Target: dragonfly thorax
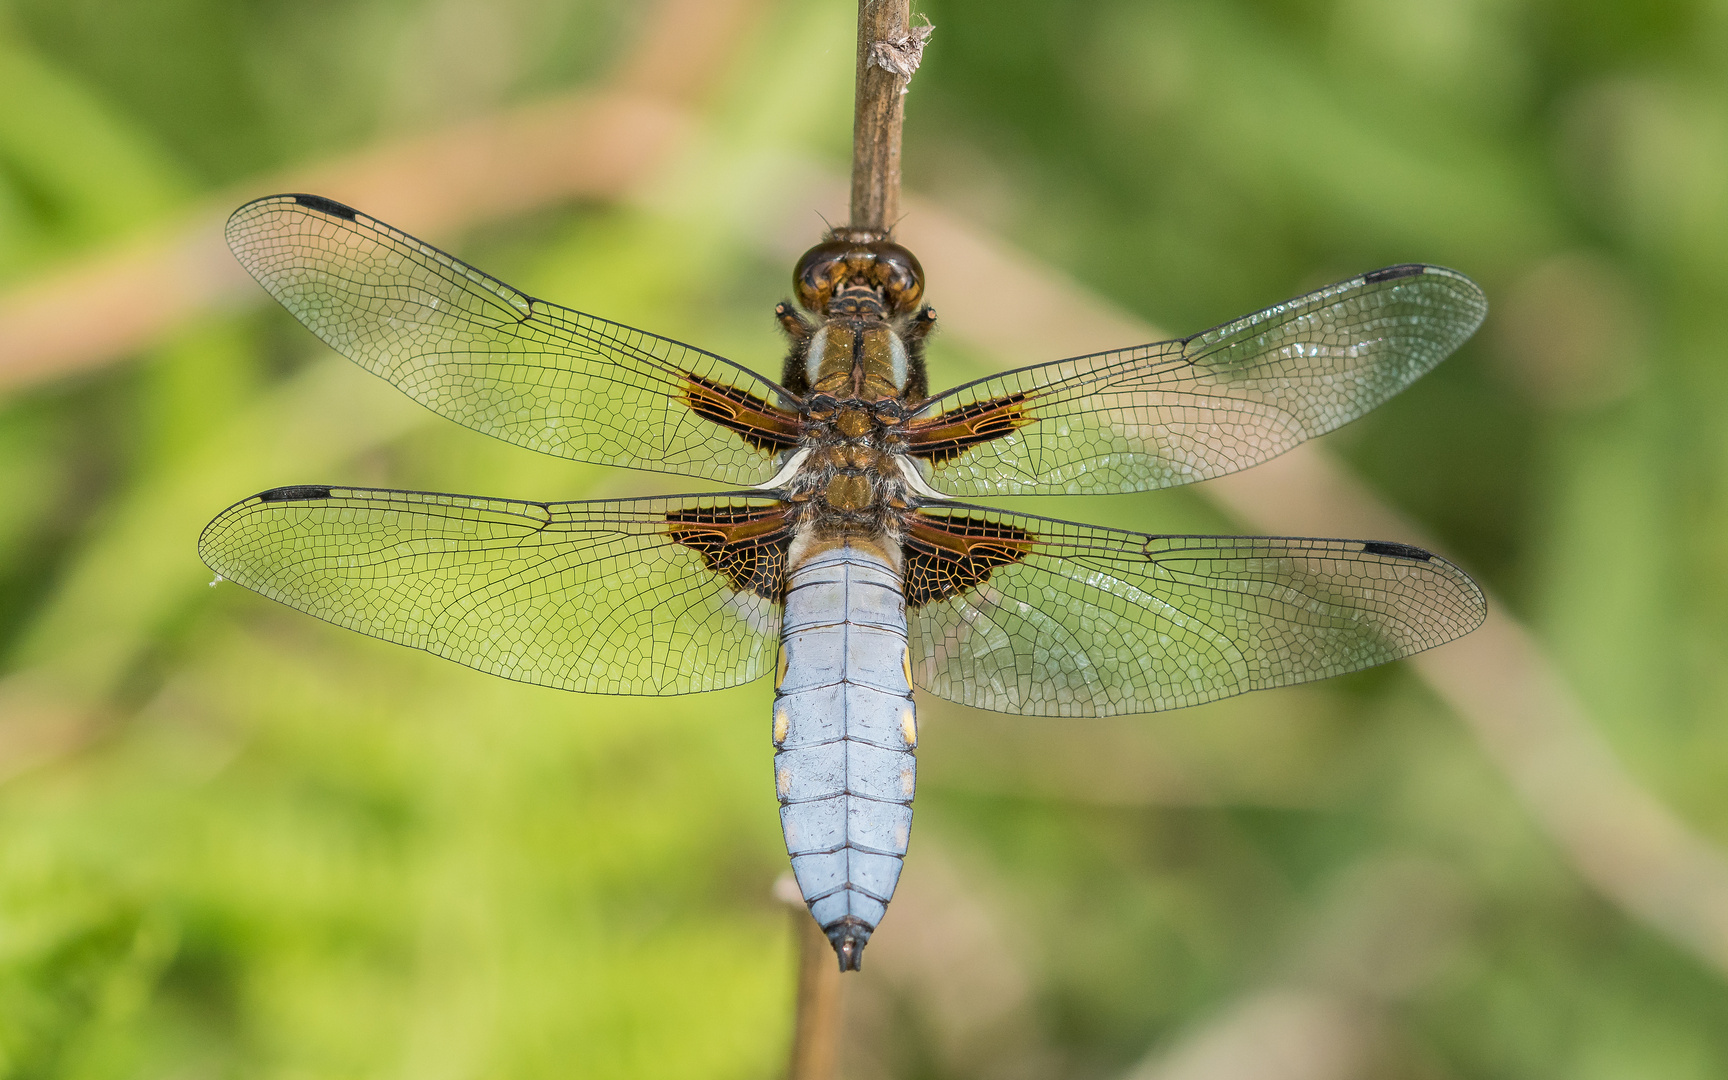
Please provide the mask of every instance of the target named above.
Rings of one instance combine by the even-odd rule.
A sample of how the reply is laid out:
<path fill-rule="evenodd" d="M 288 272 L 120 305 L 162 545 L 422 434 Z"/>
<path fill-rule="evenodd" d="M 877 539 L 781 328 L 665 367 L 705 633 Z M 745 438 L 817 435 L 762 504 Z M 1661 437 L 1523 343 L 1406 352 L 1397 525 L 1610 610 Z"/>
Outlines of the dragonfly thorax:
<path fill-rule="evenodd" d="M 901 396 L 907 384 L 910 365 L 909 354 L 904 342 L 887 322 L 871 318 L 829 319 L 812 334 L 804 359 L 805 376 L 812 391 L 838 398 L 855 398 L 865 401 L 893 400 Z"/>
<path fill-rule="evenodd" d="M 803 439 L 804 461 L 786 489 L 786 499 L 797 508 L 800 522 L 825 535 L 873 535 L 894 531 L 892 520 L 910 504 L 901 459 L 905 449 L 902 428 L 904 409 L 892 398 L 873 401 L 815 393 L 809 400 Z"/>

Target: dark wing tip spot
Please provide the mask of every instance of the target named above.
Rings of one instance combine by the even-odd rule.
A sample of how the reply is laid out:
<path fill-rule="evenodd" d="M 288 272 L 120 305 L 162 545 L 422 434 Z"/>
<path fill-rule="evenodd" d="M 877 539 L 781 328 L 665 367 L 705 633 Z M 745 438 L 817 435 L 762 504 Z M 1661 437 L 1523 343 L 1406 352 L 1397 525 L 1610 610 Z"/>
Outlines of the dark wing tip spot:
<path fill-rule="evenodd" d="M 270 503 L 276 502 L 309 501 L 327 499 L 331 494 L 331 488 L 327 486 L 311 485 L 296 485 L 280 487 L 262 492 L 256 497 L 262 502 Z"/>
<path fill-rule="evenodd" d="M 1432 554 L 1418 547 L 1392 542 L 1369 541 L 1363 543 L 1363 552 L 1367 554 L 1409 559 L 1417 561 L 1428 561 L 1433 558 Z"/>
<path fill-rule="evenodd" d="M 1365 283 L 1373 283 L 1420 275 L 1426 272 L 1428 268 L 1425 264 L 1401 264 L 1368 272 L 1362 276 Z"/>
<path fill-rule="evenodd" d="M 329 215 L 351 221 L 355 220 L 357 212 L 354 208 L 322 196 L 303 194 L 295 194 L 294 199 L 298 204 Z"/>

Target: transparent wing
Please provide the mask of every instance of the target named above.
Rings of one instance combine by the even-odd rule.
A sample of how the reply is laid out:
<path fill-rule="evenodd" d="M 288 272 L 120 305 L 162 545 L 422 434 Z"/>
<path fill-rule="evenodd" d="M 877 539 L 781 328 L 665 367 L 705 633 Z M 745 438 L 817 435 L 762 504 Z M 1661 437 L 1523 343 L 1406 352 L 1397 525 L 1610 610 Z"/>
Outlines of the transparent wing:
<path fill-rule="evenodd" d="M 1407 265 L 1379 270 L 1308 294 L 1192 337 L 1019 369 L 950 390 L 925 405 L 911 427 L 909 449 L 935 488 L 959 497 L 1045 493 L 1107 493 L 1155 489 L 1212 478 L 1264 461 L 1369 411 L 1436 365 L 1474 332 L 1487 312 L 1482 291 L 1464 275 L 1435 266 Z"/>
<path fill-rule="evenodd" d="M 773 476 L 781 452 L 797 441 L 796 418 L 776 407 L 787 397 L 779 387 L 735 363 L 674 341 L 537 300 L 402 232 L 352 209 L 317 196 L 279 194 L 240 207 L 227 222 L 227 239 L 238 260 L 290 312 L 336 350 L 440 415 L 517 445 L 575 460 L 679 473 L 749 487 Z"/>
<path fill-rule="evenodd" d="M 287 605 L 361 633 L 425 650 L 497 676 L 568 690 L 615 694 L 673 694 L 732 686 L 756 678 L 773 664 L 779 624 L 778 596 L 784 537 L 774 534 L 780 503 L 729 495 L 545 504 L 428 493 L 305 486 L 275 489 L 236 503 L 208 525 L 199 540 L 200 555 L 217 574 Z"/>
<path fill-rule="evenodd" d="M 1473 630 L 1485 618 L 1485 596 L 1457 566 L 1419 549 L 1399 544 L 1322 539 L 1147 535 L 962 506 L 909 515 L 906 539 L 913 681 L 936 695 L 979 708 L 1030 715 L 1091 716 L 1168 710 L 1254 690 L 1297 684 L 1372 666 L 1445 643 Z"/>

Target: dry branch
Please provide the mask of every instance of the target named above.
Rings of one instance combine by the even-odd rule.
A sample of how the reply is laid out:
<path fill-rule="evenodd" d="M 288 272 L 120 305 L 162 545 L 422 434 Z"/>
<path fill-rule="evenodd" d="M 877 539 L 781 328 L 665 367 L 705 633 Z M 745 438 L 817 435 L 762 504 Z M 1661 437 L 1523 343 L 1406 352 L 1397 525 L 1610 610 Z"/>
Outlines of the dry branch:
<path fill-rule="evenodd" d="M 787 1080 L 832 1080 L 838 1072 L 842 979 L 831 943 L 809 912 L 796 883 L 788 873 L 776 882 L 775 893 L 791 911 L 792 931 L 797 942 L 798 966 L 794 1029 Z"/>
<path fill-rule="evenodd" d="M 885 235 L 898 218 L 901 183 L 901 152 L 905 88 L 928 30 L 914 36 L 909 27 L 909 0 L 859 0 L 856 89 L 850 225 L 853 230 Z"/>

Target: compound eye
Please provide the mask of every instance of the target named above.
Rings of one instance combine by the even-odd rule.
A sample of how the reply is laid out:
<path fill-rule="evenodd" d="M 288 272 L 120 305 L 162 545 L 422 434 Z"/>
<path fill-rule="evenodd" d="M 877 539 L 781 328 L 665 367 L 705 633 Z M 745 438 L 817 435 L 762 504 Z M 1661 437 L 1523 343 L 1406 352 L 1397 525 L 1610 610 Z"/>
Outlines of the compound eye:
<path fill-rule="evenodd" d="M 812 247 L 800 259 L 794 268 L 794 288 L 799 303 L 809 310 L 827 314 L 830 304 L 841 290 L 862 287 L 876 293 L 890 317 L 916 310 L 923 294 L 923 274 L 921 266 L 909 250 L 893 242 L 834 238 Z"/>
<path fill-rule="evenodd" d="M 846 257 L 856 251 L 856 245 L 842 241 L 830 240 L 815 246 L 802 255 L 794 269 L 794 287 L 797 300 L 808 310 L 820 312 L 825 310 L 828 302 L 847 274 Z"/>
<path fill-rule="evenodd" d="M 921 300 L 923 291 L 923 270 L 916 257 L 906 248 L 888 241 L 880 241 L 869 246 L 875 258 L 874 280 L 882 290 L 891 314 L 904 314 L 914 309 Z"/>

